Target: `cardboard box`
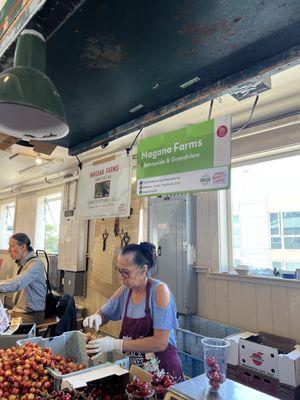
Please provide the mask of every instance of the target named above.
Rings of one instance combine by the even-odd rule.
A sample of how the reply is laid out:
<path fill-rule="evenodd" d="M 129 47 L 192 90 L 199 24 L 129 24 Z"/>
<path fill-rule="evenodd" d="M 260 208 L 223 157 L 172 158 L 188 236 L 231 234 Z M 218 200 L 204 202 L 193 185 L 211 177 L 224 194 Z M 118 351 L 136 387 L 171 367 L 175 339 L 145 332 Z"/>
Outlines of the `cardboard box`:
<path fill-rule="evenodd" d="M 277 379 L 282 383 L 295 387 L 300 386 L 300 345 L 296 345 L 292 340 L 264 333 L 257 334 L 250 332 L 243 332 L 242 334 L 232 335 L 227 338 L 230 344 L 228 363 L 232 365 L 239 365 L 251 368 Z"/>
<path fill-rule="evenodd" d="M 114 375 L 118 377 L 122 377 L 122 380 L 125 388 L 126 384 L 132 381 L 135 376 L 139 378 L 141 382 L 142 381 L 151 382 L 152 378 L 151 374 L 136 366 L 132 365 L 129 371 L 123 368 L 118 365 L 106 365 L 108 366 L 103 366 L 88 372 L 81 371 L 81 373 L 64 379 L 62 380 L 61 389 L 78 389 L 86 387 L 88 383 L 101 380 Z"/>
<path fill-rule="evenodd" d="M 228 364 L 233 365 L 239 365 L 239 343 L 240 339 L 245 338 L 246 338 L 252 335 L 253 333 L 252 333 L 248 331 L 240 333 L 231 335 L 225 338 L 229 341 L 230 345 L 228 356 Z"/>

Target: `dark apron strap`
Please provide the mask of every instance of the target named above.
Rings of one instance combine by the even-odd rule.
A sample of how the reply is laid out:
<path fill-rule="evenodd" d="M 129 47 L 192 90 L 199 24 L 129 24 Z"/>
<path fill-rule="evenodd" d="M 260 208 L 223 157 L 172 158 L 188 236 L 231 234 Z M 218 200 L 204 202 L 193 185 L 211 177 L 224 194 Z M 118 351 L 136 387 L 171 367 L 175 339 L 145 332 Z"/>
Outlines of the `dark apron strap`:
<path fill-rule="evenodd" d="M 17 273 L 18 276 L 20 274 L 22 270 L 29 261 L 33 259 L 37 259 L 39 257 L 33 256 L 31 257 L 27 260 L 26 261 L 24 265 L 23 266 L 21 265 L 18 270 Z"/>
<path fill-rule="evenodd" d="M 149 308 L 150 302 L 150 291 L 151 283 L 149 279 L 148 279 L 146 287 L 146 295 L 145 312 L 146 316 L 150 315 L 150 306 Z M 131 298 L 132 293 L 132 289 L 130 289 L 127 298 L 124 313 L 124 317 L 127 316 L 127 313 L 129 302 Z"/>
<path fill-rule="evenodd" d="M 145 308 L 145 312 L 146 316 L 150 315 L 150 293 L 151 283 L 149 279 L 148 278 L 146 289 L 146 297 Z"/>

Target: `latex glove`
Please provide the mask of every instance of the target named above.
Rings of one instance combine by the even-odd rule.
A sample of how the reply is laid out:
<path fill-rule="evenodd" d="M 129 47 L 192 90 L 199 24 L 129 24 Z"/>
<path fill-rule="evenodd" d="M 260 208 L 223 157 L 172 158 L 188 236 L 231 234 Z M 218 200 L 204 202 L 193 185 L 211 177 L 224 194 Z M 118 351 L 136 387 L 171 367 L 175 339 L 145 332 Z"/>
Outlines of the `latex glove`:
<path fill-rule="evenodd" d="M 90 341 L 86 346 L 88 356 L 89 355 L 95 355 L 91 358 L 95 359 L 100 356 L 103 352 L 118 351 L 122 352 L 123 343 L 123 339 L 117 339 L 107 336 L 106 337 Z"/>
<path fill-rule="evenodd" d="M 102 319 L 102 318 L 98 313 L 94 314 L 85 318 L 83 322 L 83 325 L 86 329 L 87 327 L 92 329 L 93 328 L 97 331 L 98 331 L 103 322 Z"/>

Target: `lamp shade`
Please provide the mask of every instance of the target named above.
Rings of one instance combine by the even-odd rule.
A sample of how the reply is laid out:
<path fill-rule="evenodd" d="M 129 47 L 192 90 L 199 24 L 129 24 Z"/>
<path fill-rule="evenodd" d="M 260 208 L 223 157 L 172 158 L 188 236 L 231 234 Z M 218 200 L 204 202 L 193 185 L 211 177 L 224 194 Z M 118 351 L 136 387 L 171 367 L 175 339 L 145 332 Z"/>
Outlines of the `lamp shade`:
<path fill-rule="evenodd" d="M 38 32 L 26 30 L 23 31 L 18 40 L 15 53 L 14 67 L 8 69 L 0 74 L 0 131 L 9 135 L 26 139 L 48 140 L 61 138 L 67 135 L 69 130 L 65 117 L 64 108 L 60 95 L 52 82 L 44 73 L 46 61 L 46 53 L 45 42 L 42 36 Z"/>

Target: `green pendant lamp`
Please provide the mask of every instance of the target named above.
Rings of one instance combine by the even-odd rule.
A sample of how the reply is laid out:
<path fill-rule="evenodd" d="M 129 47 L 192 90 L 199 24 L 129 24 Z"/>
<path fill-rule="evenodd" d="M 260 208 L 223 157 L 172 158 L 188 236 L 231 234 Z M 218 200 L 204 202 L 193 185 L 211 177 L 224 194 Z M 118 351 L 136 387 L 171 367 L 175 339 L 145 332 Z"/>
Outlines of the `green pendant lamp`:
<path fill-rule="evenodd" d="M 14 61 L 14 66 L 6 70 L 0 74 L 0 132 L 13 136 L 27 140 L 33 139 L 38 140 L 54 140 L 66 136 L 69 131 L 65 116 L 63 104 L 60 96 L 51 80 L 45 75 L 46 61 L 46 44 L 42 35 L 36 31 L 30 30 L 24 30 L 19 37 L 16 46 Z"/>

